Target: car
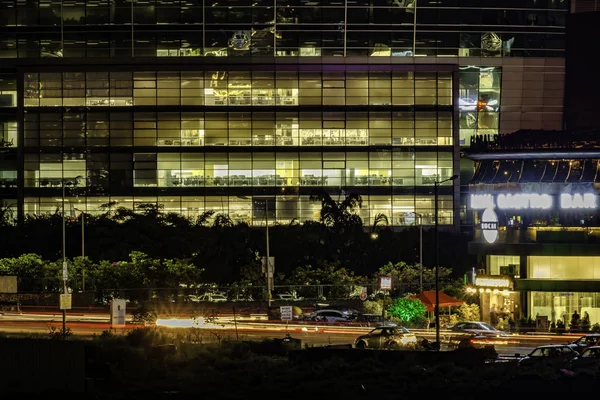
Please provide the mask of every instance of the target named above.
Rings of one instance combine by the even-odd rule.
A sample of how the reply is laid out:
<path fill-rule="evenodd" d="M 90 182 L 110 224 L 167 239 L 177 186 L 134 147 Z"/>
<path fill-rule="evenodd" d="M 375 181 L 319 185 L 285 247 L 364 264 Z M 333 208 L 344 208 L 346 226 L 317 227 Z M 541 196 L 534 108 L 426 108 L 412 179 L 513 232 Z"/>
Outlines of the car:
<path fill-rule="evenodd" d="M 348 307 L 329 304 L 325 305 L 326 304 L 317 304 L 315 311 L 328 310 L 334 310 L 339 311 L 346 315 L 349 319 L 354 320 L 358 319 L 358 317 L 362 314 L 357 310 L 352 308 L 348 308 Z"/>
<path fill-rule="evenodd" d="M 593 346 L 587 348 L 580 353 L 582 354 L 579 355 L 570 362 L 569 367 L 572 370 L 577 371 L 581 370 L 596 371 L 600 370 L 600 346 Z"/>
<path fill-rule="evenodd" d="M 519 341 L 508 337 L 500 336 L 500 337 L 480 335 L 468 332 L 462 333 L 463 332 L 452 335 L 450 335 L 448 339 L 448 349 L 455 349 L 474 348 L 483 349 L 489 346 L 516 345 L 520 342 Z"/>
<path fill-rule="evenodd" d="M 367 334 L 359 336 L 355 341 L 354 347 L 358 349 L 389 349 L 393 350 L 407 348 L 414 348 L 417 344 L 417 337 L 404 327 L 378 326 Z"/>
<path fill-rule="evenodd" d="M 234 296 L 233 295 L 232 301 L 237 302 L 253 302 L 254 300 L 251 294 L 238 294 Z"/>
<path fill-rule="evenodd" d="M 478 336 L 489 336 L 496 337 L 507 336 L 511 336 L 507 333 L 496 329 L 490 325 L 484 322 L 461 322 L 449 328 L 451 331 L 456 332 L 472 333 Z"/>
<path fill-rule="evenodd" d="M 559 368 L 563 368 L 567 366 L 578 356 L 577 352 L 567 345 L 546 345 L 535 348 L 529 355 L 522 358 L 518 361 L 518 365 L 523 367 L 542 366 L 554 367 Z"/>
<path fill-rule="evenodd" d="M 315 311 L 307 316 L 309 320 L 321 322 L 349 322 L 353 319 L 351 313 L 338 310 L 326 309 Z"/>
<path fill-rule="evenodd" d="M 228 300 L 226 296 L 222 294 L 209 293 L 205 293 L 205 294 L 199 296 L 195 295 L 190 295 L 188 296 L 188 300 L 194 302 L 227 302 Z"/>
<path fill-rule="evenodd" d="M 600 346 L 600 334 L 589 334 L 581 337 L 575 341 L 569 344 L 569 346 L 579 353 L 581 353 L 588 348 L 594 346 Z"/>
<path fill-rule="evenodd" d="M 273 295 L 273 300 L 276 301 L 299 301 L 304 299 L 301 297 L 297 297 L 295 294 L 291 293 L 279 293 Z"/>

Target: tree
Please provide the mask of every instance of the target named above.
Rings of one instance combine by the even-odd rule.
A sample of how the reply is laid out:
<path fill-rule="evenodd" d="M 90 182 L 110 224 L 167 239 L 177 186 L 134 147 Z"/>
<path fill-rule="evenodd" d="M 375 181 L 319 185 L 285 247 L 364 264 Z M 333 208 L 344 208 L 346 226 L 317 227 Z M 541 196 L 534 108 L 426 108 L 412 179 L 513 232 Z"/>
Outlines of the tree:
<path fill-rule="evenodd" d="M 41 290 L 44 285 L 43 279 L 48 277 L 48 262 L 43 260 L 39 255 L 33 254 L 24 254 L 16 258 L 8 258 L 0 259 L 0 275 L 13 275 L 17 276 L 17 280 L 18 290 L 23 292 Z"/>
<path fill-rule="evenodd" d="M 362 230 L 362 220 L 356 212 L 357 209 L 362 207 L 362 197 L 354 193 L 349 195 L 342 201 L 335 201 L 327 192 L 322 192 L 311 196 L 311 200 L 321 202 L 320 222 L 336 231 L 342 231 L 351 227 L 360 226 Z"/>
<path fill-rule="evenodd" d="M 388 219 L 386 215 L 382 213 L 379 213 L 374 217 L 373 221 L 374 221 L 371 229 L 371 233 L 374 234 L 376 231 L 377 226 L 382 224 L 389 225 L 389 223 Z"/>
<path fill-rule="evenodd" d="M 326 285 L 327 287 L 324 293 L 324 297 L 347 298 L 357 283 L 357 279 L 352 272 L 331 263 L 327 263 L 324 267 L 317 268 L 310 265 L 298 267 L 288 279 L 288 283 L 294 285 L 303 285 L 305 287 L 300 294 L 306 297 L 313 297 L 314 286 L 321 285 Z"/>
<path fill-rule="evenodd" d="M 427 310 L 425 305 L 418 299 L 414 299 L 407 297 L 403 297 L 395 300 L 393 304 L 388 309 L 389 315 L 397 319 L 404 324 L 414 324 L 422 322 L 423 319 Z"/>
<path fill-rule="evenodd" d="M 380 268 L 378 272 L 374 275 L 374 284 L 380 276 L 390 276 L 392 279 L 392 295 L 399 296 L 411 293 L 415 293 L 419 292 L 420 286 L 420 280 L 421 270 L 419 264 L 408 264 L 405 262 L 401 261 L 396 263 L 389 262 Z M 435 268 L 423 267 L 423 276 L 424 290 L 431 290 L 435 281 Z M 440 267 L 439 276 L 440 282 L 443 287 L 451 282 L 451 278 L 452 270 L 448 268 Z"/>

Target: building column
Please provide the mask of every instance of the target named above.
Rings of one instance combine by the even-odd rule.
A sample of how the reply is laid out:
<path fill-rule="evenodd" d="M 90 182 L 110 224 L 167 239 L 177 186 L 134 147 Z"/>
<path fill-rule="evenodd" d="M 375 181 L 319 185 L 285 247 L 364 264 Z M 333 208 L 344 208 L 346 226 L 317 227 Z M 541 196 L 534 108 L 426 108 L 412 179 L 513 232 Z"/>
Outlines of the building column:
<path fill-rule="evenodd" d="M 519 309 L 514 318 L 527 317 L 529 310 L 529 306 L 528 302 L 529 298 L 529 292 L 525 291 L 521 291 L 523 292 L 519 292 Z M 527 272 L 528 268 L 527 262 L 528 262 L 528 255 L 520 255 L 520 260 L 519 273 L 520 279 L 526 279 L 528 276 Z"/>
<path fill-rule="evenodd" d="M 17 194 L 17 225 L 22 226 L 24 222 L 24 118 L 24 97 L 25 93 L 24 80 L 24 74 L 22 70 L 18 70 L 17 73 L 17 119 Z"/>

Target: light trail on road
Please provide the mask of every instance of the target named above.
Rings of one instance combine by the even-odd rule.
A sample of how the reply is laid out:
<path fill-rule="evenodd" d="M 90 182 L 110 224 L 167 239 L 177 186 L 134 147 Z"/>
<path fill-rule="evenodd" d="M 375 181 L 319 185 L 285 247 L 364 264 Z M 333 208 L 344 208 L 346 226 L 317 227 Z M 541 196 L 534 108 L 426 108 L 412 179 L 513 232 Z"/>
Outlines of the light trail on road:
<path fill-rule="evenodd" d="M 219 335 L 228 339 L 255 340 L 282 338 L 289 334 L 306 344 L 315 346 L 352 344 L 357 337 L 371 331 L 373 327 L 365 327 L 344 325 L 302 324 L 298 322 L 287 324 L 277 321 L 266 321 L 255 318 L 237 320 L 237 334 L 232 317 L 219 318 L 212 324 L 200 318 L 183 317 L 185 318 L 162 318 L 157 321 L 157 325 L 170 329 L 183 330 L 193 328 L 206 331 L 208 337 L 212 332 L 220 331 Z M 62 326 L 62 315 L 49 313 L 39 314 L 8 314 L 0 315 L 0 332 L 15 334 L 50 334 L 51 330 L 58 331 Z M 73 335 L 88 338 L 109 330 L 115 334 L 125 334 L 132 329 L 143 327 L 129 322 L 126 329 L 111 329 L 108 315 L 95 314 L 83 314 L 67 315 L 67 326 Z M 539 335 L 514 335 L 509 337 L 505 344 L 495 343 L 495 350 L 502 356 L 512 356 L 516 353 L 527 354 L 534 348 L 541 345 L 553 343 L 566 343 L 574 340 L 579 336 L 567 335 Z M 435 332 L 416 329 L 412 331 L 420 340 L 425 338 L 430 341 L 435 339 Z M 442 331 L 442 342 L 447 343 L 451 336 L 461 335 L 448 331 Z"/>

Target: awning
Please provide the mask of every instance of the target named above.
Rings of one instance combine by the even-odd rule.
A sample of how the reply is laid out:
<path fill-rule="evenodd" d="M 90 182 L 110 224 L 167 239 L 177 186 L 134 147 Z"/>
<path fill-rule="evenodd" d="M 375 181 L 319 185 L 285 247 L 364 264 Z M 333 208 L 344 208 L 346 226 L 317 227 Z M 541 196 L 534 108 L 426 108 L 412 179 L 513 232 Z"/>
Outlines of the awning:
<path fill-rule="evenodd" d="M 430 312 L 434 311 L 435 306 L 436 302 L 436 296 L 435 291 L 425 291 L 421 293 L 411 297 L 418 299 L 427 307 L 427 311 Z M 439 306 L 442 307 L 458 306 L 463 305 L 464 301 L 449 296 L 441 291 L 439 291 Z"/>

